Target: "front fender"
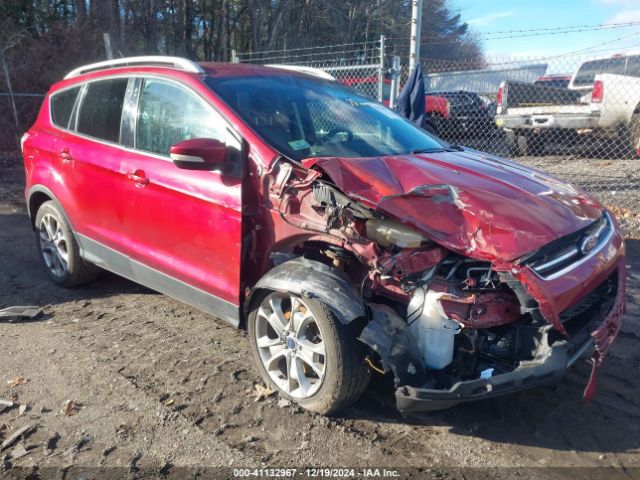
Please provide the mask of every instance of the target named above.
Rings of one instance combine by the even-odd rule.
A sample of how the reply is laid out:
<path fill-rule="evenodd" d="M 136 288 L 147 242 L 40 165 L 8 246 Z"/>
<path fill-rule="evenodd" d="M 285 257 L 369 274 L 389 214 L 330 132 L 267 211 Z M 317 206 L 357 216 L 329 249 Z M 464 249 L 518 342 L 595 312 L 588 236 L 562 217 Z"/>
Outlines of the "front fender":
<path fill-rule="evenodd" d="M 359 293 L 343 272 L 320 262 L 299 257 L 283 263 L 273 268 L 262 277 L 253 288 L 251 298 L 255 292 L 262 289 L 284 291 L 299 295 L 303 297 L 317 300 L 327 305 L 343 324 L 348 324 L 355 320 L 366 316 L 367 311 Z"/>

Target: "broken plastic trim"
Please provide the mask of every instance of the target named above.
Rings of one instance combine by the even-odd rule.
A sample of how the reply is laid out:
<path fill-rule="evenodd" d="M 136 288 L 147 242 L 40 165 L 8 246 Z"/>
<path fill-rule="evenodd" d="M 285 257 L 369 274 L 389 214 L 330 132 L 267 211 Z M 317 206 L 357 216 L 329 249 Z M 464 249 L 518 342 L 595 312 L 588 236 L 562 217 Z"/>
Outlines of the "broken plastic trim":
<path fill-rule="evenodd" d="M 276 266 L 263 276 L 255 286 L 253 292 L 263 289 L 283 291 L 296 294 L 306 298 L 317 299 L 328 306 L 343 324 L 348 324 L 357 319 L 366 317 L 366 309 L 359 294 L 348 278 L 339 270 L 317 261 L 307 259 L 303 257 L 298 257 Z"/>

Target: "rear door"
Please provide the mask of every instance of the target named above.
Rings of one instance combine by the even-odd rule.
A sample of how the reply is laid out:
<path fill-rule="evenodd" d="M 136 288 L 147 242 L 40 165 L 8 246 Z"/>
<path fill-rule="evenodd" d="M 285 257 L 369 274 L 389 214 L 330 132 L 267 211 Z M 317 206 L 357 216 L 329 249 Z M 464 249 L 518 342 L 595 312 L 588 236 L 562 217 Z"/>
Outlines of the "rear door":
<path fill-rule="evenodd" d="M 214 308 L 217 315 L 234 321 L 240 299 L 241 221 L 242 216 L 241 193 L 241 173 L 178 169 L 169 158 L 169 149 L 174 143 L 191 138 L 212 138 L 227 143 L 232 161 L 243 162 L 241 141 L 230 129 L 227 123 L 208 101 L 185 85 L 161 78 L 137 78 L 136 85 L 138 97 L 131 124 L 134 151 L 128 152 L 125 167 L 129 176 L 125 222 L 130 242 L 128 248 L 132 259 L 139 263 L 139 275 L 144 276 L 143 282 L 182 300 L 208 310 Z"/>
<path fill-rule="evenodd" d="M 119 145 L 123 103 L 128 84 L 128 78 L 108 78 L 89 82 L 82 86 L 72 117 L 67 121 L 67 112 L 63 111 L 59 121 L 66 122 L 68 132 L 56 139 L 57 170 L 52 176 L 58 190 L 63 191 L 65 207 L 72 218 L 72 222 L 81 243 L 87 237 L 119 251 L 126 243 L 123 230 L 124 200 L 123 195 L 126 178 L 122 169 L 123 151 Z M 51 118 L 55 124 L 57 120 L 55 111 Z M 55 108 L 55 97 L 51 103 Z"/>

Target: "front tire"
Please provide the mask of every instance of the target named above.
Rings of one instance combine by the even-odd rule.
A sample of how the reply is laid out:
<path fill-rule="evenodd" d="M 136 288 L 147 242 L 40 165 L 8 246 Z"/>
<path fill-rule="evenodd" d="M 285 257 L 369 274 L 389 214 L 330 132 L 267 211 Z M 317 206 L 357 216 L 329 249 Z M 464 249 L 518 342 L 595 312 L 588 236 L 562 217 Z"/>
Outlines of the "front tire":
<path fill-rule="evenodd" d="M 364 362 L 365 347 L 356 338 L 352 325 L 345 325 L 340 322 L 328 306 L 318 301 L 279 291 L 264 291 L 257 294 L 253 301 L 247 324 L 251 350 L 260 376 L 272 390 L 276 390 L 284 397 L 311 411 L 326 415 L 334 414 L 348 407 L 358 399 L 368 384 L 370 373 Z"/>
<path fill-rule="evenodd" d="M 71 228 L 60 208 L 52 201 L 47 201 L 41 205 L 36 214 L 35 223 L 36 242 L 40 258 L 48 275 L 56 284 L 67 287 L 71 287 L 87 283 L 95 279 L 98 273 L 98 268 L 86 262 L 80 257 L 80 250 Z"/>

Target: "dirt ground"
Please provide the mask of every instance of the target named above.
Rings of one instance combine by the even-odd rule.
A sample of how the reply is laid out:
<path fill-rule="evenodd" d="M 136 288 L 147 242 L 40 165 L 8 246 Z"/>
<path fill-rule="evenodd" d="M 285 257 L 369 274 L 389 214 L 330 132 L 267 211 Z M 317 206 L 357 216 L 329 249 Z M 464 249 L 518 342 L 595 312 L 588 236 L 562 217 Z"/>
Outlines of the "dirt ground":
<path fill-rule="evenodd" d="M 561 384 L 407 419 L 397 415 L 386 379 L 376 379 L 360 401 L 342 416 L 330 419 L 310 414 L 273 396 L 259 397 L 245 333 L 177 301 L 106 273 L 90 286 L 72 289 L 57 288 L 49 281 L 37 257 L 33 233 L 22 202 L 23 167 L 4 156 L 0 168 L 0 308 L 12 305 L 39 305 L 44 315 L 35 321 L 0 322 L 0 398 L 26 406 L 26 410 L 15 407 L 0 413 L 0 443 L 21 427 L 34 424 L 35 428 L 21 443 L 0 452 L 0 478 L 94 478 L 100 468 L 118 478 L 184 478 L 205 468 L 222 467 L 411 467 L 411 478 L 433 477 L 440 478 L 640 478 L 640 240 L 628 240 L 629 287 L 628 310 L 619 337 L 600 370 L 598 392 L 592 403 L 582 404 L 581 397 L 590 367 L 583 362 L 573 368 Z M 25 383 L 13 385 L 20 376 Z"/>

